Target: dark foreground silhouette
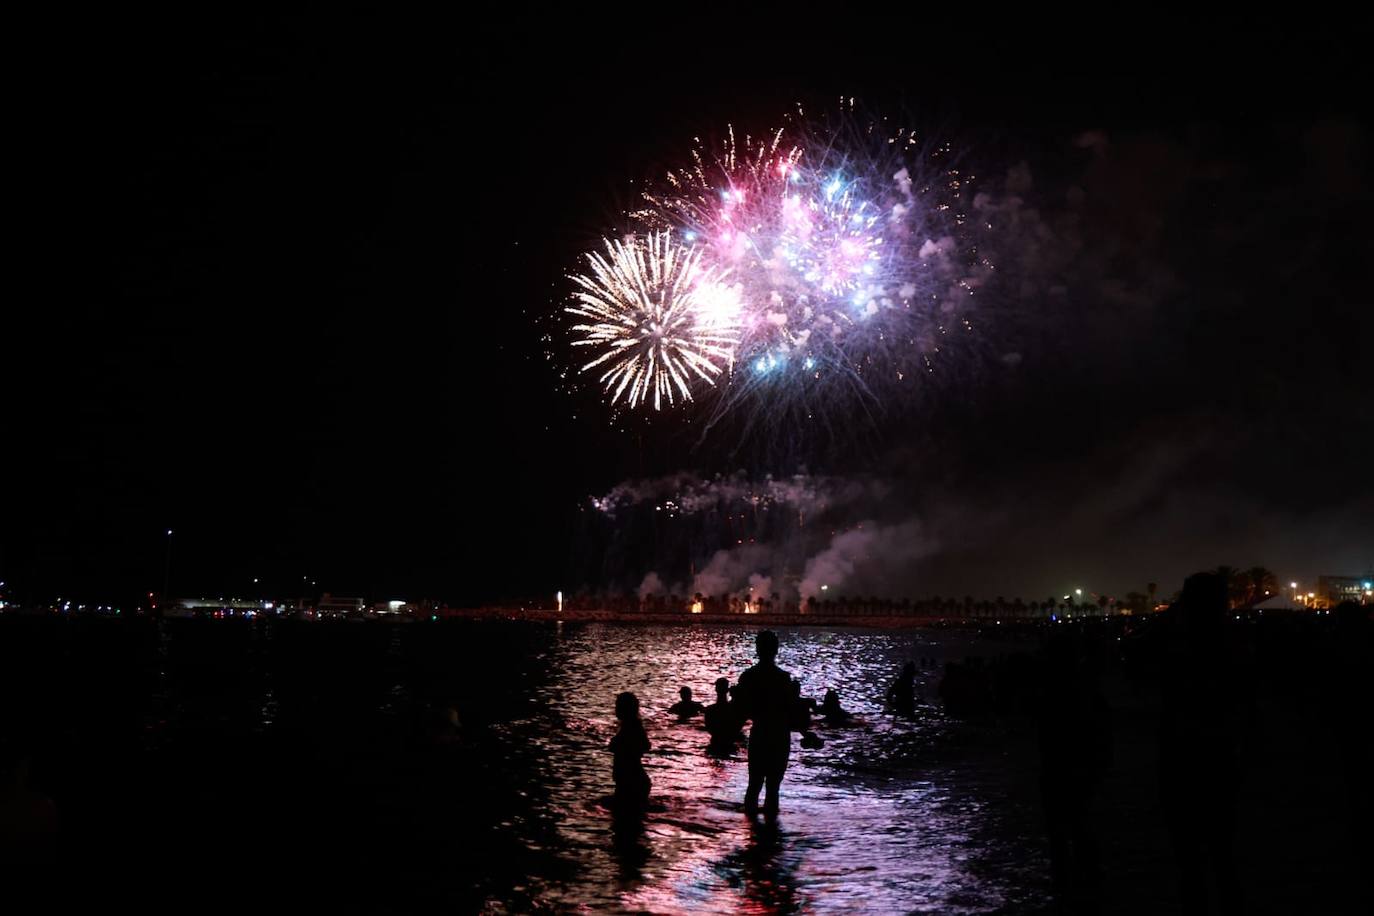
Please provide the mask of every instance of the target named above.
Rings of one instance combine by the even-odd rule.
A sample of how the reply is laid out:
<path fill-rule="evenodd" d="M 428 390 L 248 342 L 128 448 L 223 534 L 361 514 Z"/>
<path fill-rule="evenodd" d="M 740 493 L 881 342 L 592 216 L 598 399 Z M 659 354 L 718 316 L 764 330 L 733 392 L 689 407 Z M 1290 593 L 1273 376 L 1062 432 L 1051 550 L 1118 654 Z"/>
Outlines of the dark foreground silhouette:
<path fill-rule="evenodd" d="M 11 742 L 0 746 L 0 861 L 7 868 L 26 869 L 51 866 L 55 862 L 58 821 L 57 811 L 52 799 L 32 784 L 30 777 L 32 760 L 27 750 Z"/>
<path fill-rule="evenodd" d="M 1040 788 L 1050 847 L 1054 893 L 1061 909 L 1071 912 L 1096 912 L 1099 904 L 1101 876 L 1098 841 L 1094 820 L 1096 799 L 1101 781 L 1109 766 L 1112 749 L 1112 731 L 1107 703 L 1088 663 L 1078 631 L 1064 629 L 1052 635 L 1046 647 L 1037 711 L 1040 757 Z"/>
<path fill-rule="evenodd" d="M 1160 797 L 1180 875 L 1180 895 L 1185 913 L 1242 912 L 1242 902 L 1235 857 L 1238 755 L 1241 708 L 1241 682 L 1226 629 L 1227 583 L 1213 572 L 1188 577 L 1178 601 L 1167 611 L 1161 635 Z M 1218 906 L 1209 905 L 1214 894 Z"/>

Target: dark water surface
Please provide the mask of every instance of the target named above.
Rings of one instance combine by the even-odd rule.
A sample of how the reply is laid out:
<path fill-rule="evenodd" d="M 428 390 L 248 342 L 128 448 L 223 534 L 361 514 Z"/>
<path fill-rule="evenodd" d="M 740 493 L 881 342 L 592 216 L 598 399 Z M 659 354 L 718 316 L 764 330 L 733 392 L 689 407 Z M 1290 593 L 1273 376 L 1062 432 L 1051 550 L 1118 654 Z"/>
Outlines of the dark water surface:
<path fill-rule="evenodd" d="M 1020 912 L 1039 909 L 1047 886 L 1029 768 L 1006 731 L 951 722 L 930 700 L 937 669 L 921 670 L 918 714 L 902 721 L 880 710 L 884 689 L 907 658 L 963 656 L 972 637 L 948 632 L 784 630 L 780 660 L 817 699 L 832 686 L 858 718 L 846 728 L 815 726 L 827 743 L 822 750 L 794 749 L 776 827 L 753 826 L 740 809 L 746 778 L 745 757 L 710 758 L 701 724 L 679 725 L 665 712 L 684 683 L 707 702 L 716 676 L 735 677 L 754 660 L 752 629 L 456 622 L 427 626 L 221 621 L 9 619 L 2 621 L 7 730 L 33 751 L 35 784 L 58 803 L 62 875 L 48 888 L 53 902 L 179 912 L 190 906 L 264 906 L 378 912 L 535 910 Z M 652 749 L 645 762 L 653 783 L 652 808 L 641 830 L 616 828 L 603 803 L 610 793 L 614 695 L 625 689 L 639 694 Z M 449 705 L 463 717 L 456 735 L 442 725 Z"/>
<path fill-rule="evenodd" d="M 1 860 L 0 912 L 576 912 L 580 911 L 1041 913 L 1051 910 L 1034 725 L 1025 711 L 986 721 L 951 720 L 933 698 L 943 660 L 1034 650 L 1038 635 L 990 640 L 962 631 L 783 630 L 780 660 L 815 698 L 833 686 L 858 718 L 849 728 L 817 726 L 824 749 L 794 747 L 776 827 L 752 824 L 740 808 L 747 775 L 742 752 L 721 761 L 705 755 L 706 733 L 665 713 L 684 683 L 706 702 L 716 676 L 735 678 L 752 660 L 752 629 L 455 621 L 415 625 L 34 617 L 0 616 L 0 742 L 32 760 L 32 785 L 57 805 L 57 867 L 18 871 Z M 1237 626 L 1255 661 L 1235 686 L 1252 699 L 1234 779 L 1238 792 L 1237 853 L 1248 913 L 1368 913 L 1367 819 L 1357 815 L 1361 784 L 1340 750 L 1368 732 L 1364 700 L 1334 693 L 1330 676 L 1350 652 L 1315 620 Z M 1158 684 L 1129 675 L 1109 652 L 1106 680 L 1116 750 L 1099 798 L 1104 914 L 1178 913 L 1178 877 L 1160 805 Z M 614 696 L 625 689 L 640 695 L 652 750 L 644 760 L 653 783 L 651 810 L 641 826 L 617 824 L 603 805 L 610 792 Z M 886 686 L 907 659 L 933 659 L 919 670 L 917 715 L 899 720 L 880 709 Z M 15 875 L 39 894 L 38 906 L 13 906 Z M 461 713 L 461 728 L 446 725 L 450 707 Z"/>
<path fill-rule="evenodd" d="M 452 621 L 415 625 L 5 616 L 0 618 L 0 737 L 6 760 L 30 759 L 34 789 L 54 802 L 59 819 L 55 868 L 20 869 L 0 858 L 0 912 L 555 912 L 576 911 L 1040 913 L 1050 911 L 1035 729 L 1026 709 L 975 722 L 950 719 L 932 698 L 943 660 L 1031 651 L 1042 633 L 988 640 L 962 631 L 784 630 L 780 660 L 815 698 L 833 686 L 858 718 L 850 728 L 816 727 L 827 743 L 820 751 L 794 747 L 776 827 L 754 825 L 742 812 L 745 760 L 708 758 L 700 725 L 679 725 L 665 712 L 685 683 L 705 702 L 718 675 L 734 678 L 753 660 L 751 629 Z M 1238 795 L 1236 849 L 1247 913 L 1369 913 L 1367 792 L 1351 754 L 1367 744 L 1367 696 L 1342 684 L 1370 670 L 1321 618 L 1238 623 L 1233 634 L 1251 658 L 1233 686 L 1248 698 L 1234 780 Z M 1108 652 L 1104 674 L 1116 749 L 1097 805 L 1103 867 L 1102 912 L 1135 915 L 1179 912 L 1178 874 L 1161 810 L 1158 683 Z M 652 749 L 645 762 L 653 782 L 652 808 L 641 827 L 617 825 L 603 805 L 610 792 L 614 696 L 625 689 L 640 695 Z M 879 702 L 902 662 L 932 658 L 920 671 L 917 715 L 897 720 Z M 37 905 L 15 906 L 16 886 L 38 893 Z M 450 707 L 462 714 L 460 729 L 446 724 Z M 1024 679 L 1011 700 L 1036 692 Z"/>

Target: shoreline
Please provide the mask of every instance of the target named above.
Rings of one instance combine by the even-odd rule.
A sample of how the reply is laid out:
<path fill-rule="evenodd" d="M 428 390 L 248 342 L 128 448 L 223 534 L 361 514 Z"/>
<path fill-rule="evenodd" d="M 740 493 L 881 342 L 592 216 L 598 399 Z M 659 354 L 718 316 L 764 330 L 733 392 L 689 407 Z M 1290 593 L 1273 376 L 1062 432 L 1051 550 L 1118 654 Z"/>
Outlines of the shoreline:
<path fill-rule="evenodd" d="M 631 611 L 615 609 L 563 609 L 494 607 L 469 608 L 440 607 L 414 614 L 382 615 L 342 614 L 311 617 L 293 613 L 181 613 L 159 614 L 137 613 L 121 616 L 97 612 L 63 613 L 48 609 L 12 608 L 0 614 L 0 620 L 121 620 L 210 621 L 277 622 L 429 625 L 452 620 L 483 621 L 517 621 L 537 623 L 608 623 L 632 625 L 774 627 L 852 627 L 895 630 L 914 629 L 957 629 L 1013 632 L 1044 627 L 1056 622 L 1054 618 L 1041 616 L 992 616 L 872 613 L 803 613 L 792 612 L 720 613 L 673 611 Z M 1077 614 L 1059 619 L 1064 622 L 1124 620 L 1139 615 L 1119 614 Z"/>
<path fill-rule="evenodd" d="M 672 612 L 626 612 L 610 610 L 577 610 L 475 608 L 471 609 L 446 609 L 440 612 L 439 619 L 500 620 L 539 622 L 616 623 L 662 625 L 729 625 L 746 627 L 799 626 L 835 627 L 840 626 L 885 629 L 919 629 L 923 628 L 978 629 L 1001 626 L 1009 629 L 1050 622 L 1042 618 L 993 618 L 876 614 L 782 614 L 776 613 L 720 614 Z M 1098 615 L 1090 619 L 1108 619 Z"/>

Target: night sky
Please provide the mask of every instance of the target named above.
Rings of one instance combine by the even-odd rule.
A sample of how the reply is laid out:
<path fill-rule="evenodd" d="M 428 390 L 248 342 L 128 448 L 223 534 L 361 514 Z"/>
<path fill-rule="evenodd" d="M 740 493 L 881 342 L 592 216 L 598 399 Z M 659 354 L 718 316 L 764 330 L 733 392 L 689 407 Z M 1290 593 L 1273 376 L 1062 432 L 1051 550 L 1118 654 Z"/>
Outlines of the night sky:
<path fill-rule="evenodd" d="M 626 479 L 676 471 L 884 475 L 940 546 L 909 578 L 911 593 L 1042 596 L 1074 581 L 1114 595 L 1157 580 L 1166 593 L 1196 567 L 1266 564 L 1285 580 L 1374 567 L 1371 382 L 1369 125 L 1359 117 L 1370 79 L 1353 36 L 1086 26 L 1042 36 L 970 22 L 926 23 L 909 7 L 852 32 L 799 22 L 796 35 L 753 24 L 643 25 L 644 40 L 598 38 L 586 23 L 512 27 L 358 19 L 93 21 L 53 42 L 22 105 L 33 170 L 14 174 L 35 206 L 20 251 L 38 276 L 11 291 L 3 322 L 5 488 L 0 576 L 19 599 L 120 600 L 161 586 L 166 528 L 176 529 L 172 590 L 179 594 L 300 594 L 303 576 L 335 594 L 482 601 L 569 588 L 585 499 Z M 925 395 L 839 446 L 799 433 L 784 455 L 697 441 L 689 417 L 610 426 L 595 396 L 561 393 L 541 337 L 578 255 L 611 228 L 641 179 L 682 158 L 694 134 L 747 124 L 766 129 L 797 101 L 819 105 L 844 94 L 954 140 L 994 193 L 1020 201 L 996 250 L 1003 281 L 981 299 L 982 357 L 949 369 Z"/>

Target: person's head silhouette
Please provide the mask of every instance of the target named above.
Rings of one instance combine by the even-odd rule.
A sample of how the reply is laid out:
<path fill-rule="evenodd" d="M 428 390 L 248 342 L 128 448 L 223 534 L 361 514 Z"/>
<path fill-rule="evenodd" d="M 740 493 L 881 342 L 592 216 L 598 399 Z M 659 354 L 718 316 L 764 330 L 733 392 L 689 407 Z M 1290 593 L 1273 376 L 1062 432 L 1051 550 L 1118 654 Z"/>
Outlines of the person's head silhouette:
<path fill-rule="evenodd" d="M 691 702 L 692 698 L 692 693 L 691 688 L 687 686 L 683 686 L 679 692 L 680 697 L 683 702 Z"/>
<path fill-rule="evenodd" d="M 770 663 L 774 661 L 778 652 L 779 642 L 777 634 L 770 630 L 763 630 L 756 636 L 756 648 L 757 654 L 761 661 Z"/>
<path fill-rule="evenodd" d="M 727 678 L 722 677 L 715 680 L 715 690 L 718 702 L 726 702 L 729 687 L 729 682 Z"/>
<path fill-rule="evenodd" d="M 1368 606 L 1363 606 L 1348 600 L 1342 602 L 1336 607 L 1334 612 L 1337 620 L 1337 631 L 1343 634 L 1358 634 L 1361 629 L 1366 626 L 1370 618 L 1370 610 Z"/>
<path fill-rule="evenodd" d="M 617 695 L 615 703 L 615 713 L 617 718 L 623 722 L 639 718 L 639 703 L 635 694 L 631 692 L 623 692 Z"/>
<path fill-rule="evenodd" d="M 1186 579 L 1176 605 L 1181 615 L 1184 637 L 1187 641 L 1199 644 L 1216 642 L 1222 637 L 1228 605 L 1228 591 L 1226 579 L 1217 573 L 1205 572 L 1192 575 Z"/>
<path fill-rule="evenodd" d="M 1185 581 L 1180 597 L 1180 602 L 1192 616 L 1209 615 L 1218 615 L 1224 613 L 1228 604 L 1227 581 L 1218 573 L 1204 572 L 1189 576 Z"/>

